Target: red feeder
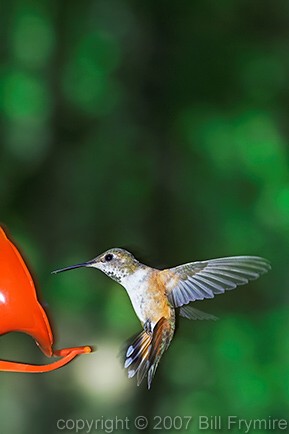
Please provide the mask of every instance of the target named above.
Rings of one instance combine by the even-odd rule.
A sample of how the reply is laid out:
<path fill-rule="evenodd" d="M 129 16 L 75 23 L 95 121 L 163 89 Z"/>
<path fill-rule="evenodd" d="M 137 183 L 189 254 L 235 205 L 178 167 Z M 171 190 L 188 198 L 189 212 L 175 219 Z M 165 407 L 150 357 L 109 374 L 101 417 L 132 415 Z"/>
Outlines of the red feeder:
<path fill-rule="evenodd" d="M 0 226 L 0 335 L 14 331 L 23 332 L 29 334 L 36 342 L 44 354 L 49 357 L 54 356 L 62 357 L 55 362 L 48 365 L 33 365 L 9 361 L 0 361 L 0 371 L 40 373 L 55 370 L 65 365 L 80 354 L 89 353 L 92 351 L 91 347 L 85 346 L 53 350 L 53 336 L 50 324 L 43 308 L 38 301 L 34 284 L 31 276 L 22 257 L 17 249 L 7 237 L 3 229 Z"/>

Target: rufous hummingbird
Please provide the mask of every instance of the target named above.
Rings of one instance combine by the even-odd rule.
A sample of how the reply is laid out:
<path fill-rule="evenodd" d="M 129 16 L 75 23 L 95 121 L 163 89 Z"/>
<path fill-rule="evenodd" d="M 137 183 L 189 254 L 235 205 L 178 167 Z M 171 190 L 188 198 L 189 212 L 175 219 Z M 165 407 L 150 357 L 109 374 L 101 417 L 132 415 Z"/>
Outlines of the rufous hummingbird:
<path fill-rule="evenodd" d="M 269 263 L 266 259 L 255 256 L 235 256 L 188 263 L 171 268 L 161 270 L 149 267 L 141 263 L 129 252 L 120 248 L 113 248 L 89 261 L 68 267 L 52 272 L 57 273 L 81 267 L 92 267 L 100 270 L 125 288 L 129 296 L 135 312 L 142 324 L 143 330 L 131 342 L 126 351 L 124 367 L 128 369 L 128 377 L 137 376 L 137 384 L 139 385 L 146 375 L 149 389 L 162 354 L 167 350 L 174 335 L 176 310 L 178 314 L 189 319 L 218 319 L 213 316 L 202 312 L 188 305 L 192 301 L 212 298 L 216 295 L 235 288 L 257 278 L 271 268 Z"/>

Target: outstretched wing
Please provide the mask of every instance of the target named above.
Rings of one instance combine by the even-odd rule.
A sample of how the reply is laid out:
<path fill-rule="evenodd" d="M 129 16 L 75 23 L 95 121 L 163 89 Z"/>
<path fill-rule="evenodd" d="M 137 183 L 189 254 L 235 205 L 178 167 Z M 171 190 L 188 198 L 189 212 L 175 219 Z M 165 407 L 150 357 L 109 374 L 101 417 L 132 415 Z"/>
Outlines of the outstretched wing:
<path fill-rule="evenodd" d="M 169 298 L 173 305 L 177 307 L 187 304 L 192 301 L 198 300 L 202 300 L 206 298 L 212 298 L 217 294 L 225 293 L 223 291 L 233 289 L 240 285 L 243 285 L 265 273 L 271 268 L 269 262 L 264 258 L 252 256 L 237 256 L 235 257 L 228 257 L 190 263 L 171 268 L 170 270 L 176 278 L 172 279 L 172 283 L 167 285 Z"/>

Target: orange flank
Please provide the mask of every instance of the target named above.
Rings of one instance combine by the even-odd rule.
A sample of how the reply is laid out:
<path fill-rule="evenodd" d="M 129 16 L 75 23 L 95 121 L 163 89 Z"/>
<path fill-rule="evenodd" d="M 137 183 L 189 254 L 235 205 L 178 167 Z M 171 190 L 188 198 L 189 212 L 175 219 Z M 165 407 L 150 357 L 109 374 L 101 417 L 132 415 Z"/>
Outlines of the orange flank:
<path fill-rule="evenodd" d="M 154 270 L 147 278 L 147 285 L 146 300 L 144 310 L 144 315 L 148 318 L 150 318 L 150 322 L 157 323 L 160 318 L 164 318 L 169 319 L 172 317 L 172 308 L 168 301 L 168 299 L 166 296 L 166 288 L 165 281 L 158 270 Z"/>

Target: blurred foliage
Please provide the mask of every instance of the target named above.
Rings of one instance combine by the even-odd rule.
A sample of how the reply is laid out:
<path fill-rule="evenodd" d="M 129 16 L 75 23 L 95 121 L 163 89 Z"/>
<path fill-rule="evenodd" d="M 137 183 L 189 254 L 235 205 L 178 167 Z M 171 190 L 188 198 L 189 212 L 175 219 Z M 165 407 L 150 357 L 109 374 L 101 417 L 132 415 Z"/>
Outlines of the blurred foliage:
<path fill-rule="evenodd" d="M 137 415 L 192 415 L 195 432 L 198 415 L 237 415 L 244 418 L 287 417 L 289 397 L 288 278 L 289 230 L 288 101 L 288 79 L 289 5 L 287 1 L 173 1 L 94 0 L 80 1 L 17 0 L 1 3 L 0 88 L 0 197 L 1 219 L 23 252 L 37 278 L 44 304 L 53 319 L 58 339 L 56 345 L 96 344 L 98 350 L 92 355 L 82 357 L 61 371 L 38 376 L 1 373 L 1 433 L 56 433 L 56 420 L 62 418 L 133 417 Z M 181 320 L 174 341 L 163 359 L 150 392 L 127 379 L 116 357 L 122 342 L 141 328 L 123 289 L 96 271 L 80 270 L 57 276 L 50 276 L 50 270 L 91 258 L 111 246 L 127 247 L 140 259 L 154 266 L 169 266 L 187 261 L 238 254 L 262 255 L 272 260 L 272 272 L 256 282 L 210 301 L 202 302 L 201 308 L 221 317 L 216 324 Z M 1 338 L 1 357 L 43 363 L 43 358 L 29 337 L 13 334 Z"/>

